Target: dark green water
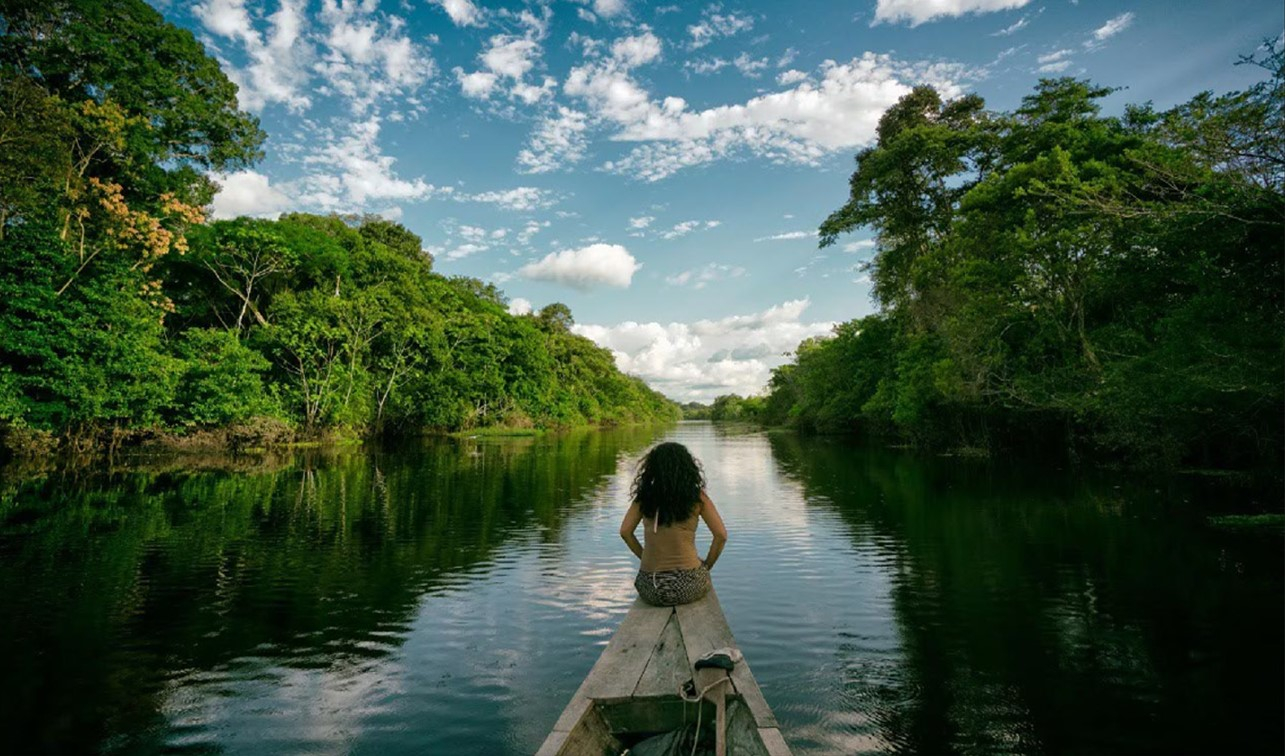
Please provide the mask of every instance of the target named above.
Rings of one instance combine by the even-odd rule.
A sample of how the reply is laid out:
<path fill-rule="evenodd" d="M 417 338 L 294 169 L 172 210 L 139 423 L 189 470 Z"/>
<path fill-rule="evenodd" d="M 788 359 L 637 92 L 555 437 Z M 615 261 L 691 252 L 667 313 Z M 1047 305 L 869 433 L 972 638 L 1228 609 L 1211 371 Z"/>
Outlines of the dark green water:
<path fill-rule="evenodd" d="M 1281 506 L 1239 486 L 1200 479 L 1091 476 L 1026 465 L 921 458 L 837 441 L 724 431 L 704 423 L 663 430 L 630 430 L 517 440 L 438 441 L 392 450 L 313 455 L 248 470 L 108 473 L 5 482 L 0 497 L 0 752 L 444 753 L 533 753 L 629 605 L 634 561 L 616 534 L 632 465 L 651 442 L 676 437 L 701 457 L 732 537 L 714 575 L 725 612 L 796 753 L 1281 753 L 1285 656 L 1281 535 L 1217 531 L 1205 516 Z"/>

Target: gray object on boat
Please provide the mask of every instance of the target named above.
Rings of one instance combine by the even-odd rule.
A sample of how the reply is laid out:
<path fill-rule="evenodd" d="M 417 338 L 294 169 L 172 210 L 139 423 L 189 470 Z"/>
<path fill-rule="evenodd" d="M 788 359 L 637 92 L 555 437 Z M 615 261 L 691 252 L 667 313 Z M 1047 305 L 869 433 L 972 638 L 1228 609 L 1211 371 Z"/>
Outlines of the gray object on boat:
<path fill-rule="evenodd" d="M 637 599 L 602 654 L 572 698 L 538 752 L 538 756 L 600 756 L 619 753 L 650 736 L 676 731 L 698 721 L 713 723 L 727 754 L 757 756 L 786 756 L 790 754 L 774 716 L 737 646 L 713 590 L 699 601 L 675 607 L 655 607 Z M 695 667 L 703 657 L 717 658 L 721 654 L 732 662 L 730 671 L 721 665 Z M 684 702 L 681 691 L 707 691 L 699 703 Z"/>

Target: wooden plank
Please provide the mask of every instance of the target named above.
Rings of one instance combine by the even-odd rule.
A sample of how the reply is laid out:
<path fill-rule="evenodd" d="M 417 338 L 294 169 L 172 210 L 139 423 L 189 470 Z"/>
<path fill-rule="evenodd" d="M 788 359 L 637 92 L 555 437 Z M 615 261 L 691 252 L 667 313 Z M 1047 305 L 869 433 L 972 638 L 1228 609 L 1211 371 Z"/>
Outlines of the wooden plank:
<path fill-rule="evenodd" d="M 694 665 L 695 661 L 713 649 L 723 647 L 737 647 L 734 638 L 713 589 L 707 596 L 699 601 L 676 608 L 690 662 Z M 759 727 L 777 727 L 777 722 L 752 673 L 748 661 L 743 660 L 736 664 L 731 676 L 737 692 L 743 696 Z"/>
<path fill-rule="evenodd" d="M 633 697 L 673 696 L 677 694 L 685 682 L 693 677 L 676 614 L 671 616 L 660 635 L 659 639 L 633 693 Z"/>
<path fill-rule="evenodd" d="M 781 734 L 779 729 L 775 727 L 769 728 L 759 728 L 758 732 L 761 740 L 767 751 L 768 756 L 792 756 L 792 753 Z"/>
<path fill-rule="evenodd" d="M 653 607 L 637 598 L 633 606 L 577 693 L 578 696 L 599 699 L 621 699 L 630 697 L 636 687 L 662 631 L 674 611 L 669 607 Z"/>
<path fill-rule="evenodd" d="M 576 728 L 566 733 L 553 733 L 547 741 L 559 736 L 565 735 L 554 754 L 556 756 L 610 756 L 619 752 L 621 744 L 610 731 L 605 721 L 595 707 L 590 707 Z M 545 752 L 542 746 L 541 753 Z"/>
<path fill-rule="evenodd" d="M 553 727 L 553 732 L 568 732 L 574 729 L 580 723 L 588 709 L 593 706 L 593 700 L 576 694 L 563 712 Z"/>
<path fill-rule="evenodd" d="M 563 731 L 554 731 L 545 740 L 540 748 L 537 752 L 536 756 L 558 756 L 569 736 L 569 732 Z"/>
<path fill-rule="evenodd" d="M 760 731 L 755 724 L 754 716 L 741 699 L 733 699 L 727 703 L 727 751 L 737 756 L 771 756 L 759 736 Z"/>

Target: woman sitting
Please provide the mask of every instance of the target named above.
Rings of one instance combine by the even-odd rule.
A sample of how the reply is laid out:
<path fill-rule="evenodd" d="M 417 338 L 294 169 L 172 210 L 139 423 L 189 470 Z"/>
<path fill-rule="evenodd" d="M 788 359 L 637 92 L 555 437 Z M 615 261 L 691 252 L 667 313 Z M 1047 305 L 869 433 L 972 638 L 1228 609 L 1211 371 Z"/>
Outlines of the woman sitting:
<path fill-rule="evenodd" d="M 635 587 L 645 602 L 658 606 L 671 606 L 693 602 L 703 597 L 711 588 L 710 571 L 727 542 L 727 531 L 718 512 L 704 490 L 705 482 L 700 464 L 681 443 L 668 442 L 657 445 L 643 459 L 631 487 L 632 502 L 621 523 L 620 534 L 632 552 L 641 559 L 641 568 L 635 580 Z M 698 557 L 695 545 L 695 535 L 699 518 L 704 520 L 713 537 L 709 552 L 703 561 Z M 634 533 L 640 521 L 644 523 L 644 544 L 640 544 Z"/>

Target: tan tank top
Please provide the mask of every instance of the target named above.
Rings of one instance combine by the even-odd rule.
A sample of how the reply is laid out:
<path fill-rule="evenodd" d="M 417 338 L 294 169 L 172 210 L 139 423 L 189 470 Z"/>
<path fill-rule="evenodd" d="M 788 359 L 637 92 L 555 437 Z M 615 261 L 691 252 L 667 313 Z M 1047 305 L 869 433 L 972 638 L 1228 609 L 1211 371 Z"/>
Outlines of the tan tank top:
<path fill-rule="evenodd" d="M 697 505 L 692 516 L 685 521 L 657 527 L 655 520 L 644 517 L 642 521 L 644 529 L 644 547 L 640 566 L 643 571 L 650 572 L 686 569 L 692 569 L 700 566 L 701 562 L 695 547 L 695 535 L 699 519 L 699 505 Z"/>

